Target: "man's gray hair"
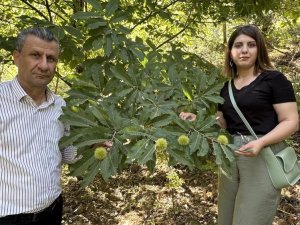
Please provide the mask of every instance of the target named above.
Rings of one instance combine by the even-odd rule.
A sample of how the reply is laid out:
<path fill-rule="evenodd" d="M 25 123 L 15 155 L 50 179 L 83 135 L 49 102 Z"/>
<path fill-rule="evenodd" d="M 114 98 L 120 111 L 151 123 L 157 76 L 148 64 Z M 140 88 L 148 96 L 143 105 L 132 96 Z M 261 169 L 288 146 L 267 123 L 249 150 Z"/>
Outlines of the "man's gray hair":
<path fill-rule="evenodd" d="M 35 36 L 39 38 L 48 42 L 52 42 L 53 41 L 57 43 L 60 50 L 60 46 L 59 41 L 49 29 L 42 27 L 31 27 L 26 29 L 25 29 L 19 33 L 18 37 L 17 35 L 16 46 L 16 51 L 21 52 L 22 49 L 25 41 L 28 36 L 31 35 Z"/>

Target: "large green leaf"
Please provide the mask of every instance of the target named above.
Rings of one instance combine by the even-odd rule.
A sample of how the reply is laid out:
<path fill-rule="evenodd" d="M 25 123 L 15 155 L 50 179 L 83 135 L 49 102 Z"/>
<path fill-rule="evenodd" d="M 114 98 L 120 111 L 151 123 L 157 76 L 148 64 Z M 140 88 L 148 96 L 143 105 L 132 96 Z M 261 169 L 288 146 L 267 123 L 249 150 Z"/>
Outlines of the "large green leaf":
<path fill-rule="evenodd" d="M 198 150 L 199 149 L 200 149 L 203 138 L 203 136 L 198 132 L 193 132 L 190 137 L 190 154 L 192 154 Z"/>
<path fill-rule="evenodd" d="M 109 177 L 116 174 L 117 172 L 118 166 L 120 162 L 119 157 L 118 151 L 115 151 L 118 149 L 112 149 L 110 154 L 102 161 L 100 169 L 101 169 L 101 174 L 103 178 L 103 179 L 107 181 Z"/>
<path fill-rule="evenodd" d="M 208 88 L 206 92 L 205 91 L 205 96 L 208 96 L 214 94 L 218 94 L 220 90 L 223 86 L 223 85 L 222 83 L 218 83 L 212 86 L 209 86 L 209 90 Z"/>
<path fill-rule="evenodd" d="M 213 154 L 215 155 L 216 159 L 216 163 L 217 165 L 221 165 L 222 163 L 222 157 L 223 159 L 222 153 L 222 149 L 219 143 L 215 142 L 213 142 Z"/>
<path fill-rule="evenodd" d="M 104 27 L 108 24 L 107 23 L 106 21 L 96 21 L 98 22 L 90 23 L 87 25 L 87 28 L 92 29 L 96 29 L 100 27 Z"/>
<path fill-rule="evenodd" d="M 188 87 L 186 87 L 183 83 L 182 85 L 182 89 L 184 94 L 186 98 L 190 101 L 192 100 L 192 96 L 191 89 L 190 91 Z"/>
<path fill-rule="evenodd" d="M 220 145 L 226 157 L 230 162 L 234 161 L 235 157 L 234 158 L 234 154 L 230 148 L 225 145 Z"/>
<path fill-rule="evenodd" d="M 104 39 L 104 50 L 105 56 L 109 57 L 111 55 L 113 47 L 112 39 L 111 34 L 110 36 L 109 34 L 105 36 Z"/>
<path fill-rule="evenodd" d="M 210 101 L 216 103 L 220 103 L 221 105 L 224 101 L 224 99 L 222 97 L 218 96 L 205 96 L 206 99 Z"/>
<path fill-rule="evenodd" d="M 209 151 L 209 145 L 208 141 L 206 137 L 203 137 L 202 140 L 200 149 L 197 153 L 197 155 L 202 157 L 206 155 L 207 155 L 207 154 Z"/>
<path fill-rule="evenodd" d="M 144 55 L 142 51 L 140 49 L 133 47 L 134 48 L 130 48 L 130 49 L 135 56 L 140 60 L 143 61 L 144 59 Z"/>
<path fill-rule="evenodd" d="M 107 5 L 106 8 L 106 16 L 111 16 L 118 8 L 119 4 L 119 0 L 110 0 Z"/>
<path fill-rule="evenodd" d="M 84 141 L 75 145 L 78 149 L 79 148 L 87 146 L 91 146 L 95 144 L 102 143 L 108 140 L 106 139 L 92 139 L 94 140 L 90 140 Z"/>
<path fill-rule="evenodd" d="M 202 123 L 198 126 L 200 127 L 200 131 L 204 131 L 206 130 L 212 126 L 216 124 L 216 119 L 214 115 L 212 116 L 207 117 L 203 122 L 200 122 Z"/>
<path fill-rule="evenodd" d="M 65 136 L 60 139 L 60 148 L 63 149 L 71 145 L 77 140 L 81 137 L 85 135 L 85 133 L 83 132 L 78 133 L 72 132 L 69 136 Z"/>
<path fill-rule="evenodd" d="M 149 143 L 145 145 L 145 150 L 141 155 L 138 160 L 138 163 L 142 165 L 147 163 L 148 161 L 153 160 L 154 155 L 153 155 L 155 151 L 155 146 L 153 144 L 149 144 Z"/>
<path fill-rule="evenodd" d="M 83 37 L 81 33 L 80 29 L 78 29 L 72 26 L 64 26 L 63 28 L 70 34 L 74 36 L 79 39 L 81 39 Z"/>
<path fill-rule="evenodd" d="M 129 76 L 127 74 L 125 70 L 119 65 L 118 66 L 112 67 L 110 69 L 115 77 L 116 77 L 127 84 L 131 85 L 132 87 L 132 83 Z"/>
<path fill-rule="evenodd" d="M 72 171 L 71 171 L 70 175 L 75 176 L 77 176 L 84 175 L 84 174 L 89 167 L 94 163 L 95 163 L 96 159 L 93 157 L 88 158 L 90 159 L 80 159 L 85 163 L 83 163 L 78 167 Z M 83 161 L 84 160 L 86 161 Z"/>
<path fill-rule="evenodd" d="M 89 111 L 90 109 L 90 111 L 102 125 L 109 126 L 109 123 L 107 122 L 109 117 L 108 116 L 107 112 L 103 110 L 102 111 L 99 105 L 99 107 L 95 106 L 90 106 Z"/>
<path fill-rule="evenodd" d="M 150 140 L 148 139 L 144 139 L 137 141 L 134 146 L 129 149 L 128 151 L 126 163 L 131 163 L 135 161 L 143 161 L 145 160 L 145 156 L 147 156 L 148 148 Z M 146 155 L 145 153 L 146 151 Z"/>
<path fill-rule="evenodd" d="M 84 0 L 87 2 L 91 4 L 95 10 L 102 10 L 102 6 L 100 2 L 97 0 Z"/>
<path fill-rule="evenodd" d="M 70 126 L 79 127 L 89 127 L 91 126 L 82 121 L 79 121 L 73 120 L 69 118 L 63 118 L 64 123 L 70 125 Z"/>
<path fill-rule="evenodd" d="M 93 180 L 99 171 L 101 165 L 101 161 L 100 160 L 96 160 L 92 165 L 87 173 L 84 177 L 82 181 L 80 183 L 81 186 L 84 187 L 88 186 Z"/>
<path fill-rule="evenodd" d="M 194 166 L 194 164 L 191 158 L 187 153 L 187 152 L 180 151 L 176 151 L 171 149 L 168 149 L 168 152 L 176 161 L 177 162 L 184 165 L 189 166 L 187 167 L 193 168 Z"/>
<path fill-rule="evenodd" d="M 64 119 L 70 121 L 75 121 L 84 123 L 88 126 L 98 126 L 98 124 L 94 121 L 93 121 L 85 115 L 77 112 L 78 113 L 73 112 L 69 110 L 67 111 L 65 111 L 63 116 L 61 117 Z"/>
<path fill-rule="evenodd" d="M 152 119 L 148 124 L 153 126 L 156 127 L 162 127 L 168 125 L 172 122 L 174 121 L 173 117 L 169 115 L 165 114 L 166 115 L 161 115 Z"/>

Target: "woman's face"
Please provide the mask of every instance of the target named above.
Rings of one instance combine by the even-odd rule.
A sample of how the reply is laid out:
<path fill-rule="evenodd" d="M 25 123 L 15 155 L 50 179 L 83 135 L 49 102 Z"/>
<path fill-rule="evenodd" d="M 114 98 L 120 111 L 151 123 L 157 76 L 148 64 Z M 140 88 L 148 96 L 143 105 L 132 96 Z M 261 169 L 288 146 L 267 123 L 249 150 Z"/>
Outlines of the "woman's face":
<path fill-rule="evenodd" d="M 237 37 L 234 42 L 232 48 L 230 52 L 231 57 L 237 68 L 237 70 L 244 69 L 249 69 L 255 66 L 255 64 L 257 57 L 257 45 L 255 40 L 249 36 L 242 34 L 238 36 Z"/>

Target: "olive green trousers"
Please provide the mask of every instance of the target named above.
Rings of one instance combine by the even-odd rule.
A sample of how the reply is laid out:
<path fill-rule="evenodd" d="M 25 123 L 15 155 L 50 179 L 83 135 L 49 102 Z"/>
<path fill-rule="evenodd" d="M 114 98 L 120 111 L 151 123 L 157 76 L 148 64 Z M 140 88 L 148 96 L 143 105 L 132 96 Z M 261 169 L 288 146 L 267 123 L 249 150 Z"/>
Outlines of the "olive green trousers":
<path fill-rule="evenodd" d="M 273 186 L 271 181 L 263 158 L 259 155 L 255 157 L 249 157 L 236 155 L 235 160 L 231 165 L 231 176 L 226 175 L 221 167 L 219 170 L 218 192 L 218 225 L 271 225 L 277 209 L 280 199 L 280 190 L 276 190 Z M 235 145 L 239 146 L 243 145 L 245 140 L 240 137 L 242 136 L 234 136 L 233 141 Z M 271 146 L 272 150 L 276 152 L 280 151 L 285 144 L 284 143 L 280 143 Z M 247 139 L 253 139 L 253 138 L 247 135 Z"/>

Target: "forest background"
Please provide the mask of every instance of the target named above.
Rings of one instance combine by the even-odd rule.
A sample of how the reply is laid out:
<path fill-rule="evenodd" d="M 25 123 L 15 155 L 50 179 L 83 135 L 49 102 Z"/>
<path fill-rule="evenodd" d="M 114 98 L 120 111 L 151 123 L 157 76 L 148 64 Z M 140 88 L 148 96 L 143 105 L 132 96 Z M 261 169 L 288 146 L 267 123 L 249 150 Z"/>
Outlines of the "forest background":
<path fill-rule="evenodd" d="M 218 142 L 217 137 L 225 132 L 219 129 L 215 122 L 216 105 L 223 100 L 217 95 L 225 79 L 221 73 L 225 46 L 229 35 L 235 26 L 248 23 L 258 25 L 266 38 L 272 61 L 278 70 L 282 71 L 293 83 L 299 104 L 300 86 L 300 1 L 288 0 L 219 0 L 215 1 L 203 0 L 110 0 L 106 1 L 94 0 L 18 0 L 12 1 L 2 0 L 0 4 L 0 82 L 11 79 L 16 75 L 16 69 L 13 64 L 11 54 L 14 49 L 15 38 L 19 31 L 30 26 L 45 26 L 52 30 L 61 41 L 61 54 L 55 78 L 50 85 L 51 89 L 66 99 L 67 103 L 62 121 L 71 126 L 71 134 L 61 140 L 61 148 L 72 144 L 76 146 L 83 157 L 78 163 L 69 167 L 65 165 L 63 178 L 66 201 L 64 216 L 64 224 L 215 224 L 217 215 L 216 206 L 216 169 L 219 164 L 225 167 L 233 157 L 230 150 L 233 146 Z M 299 224 L 300 210 L 299 184 L 283 190 L 283 198 L 274 224 Z M 114 144 L 102 161 L 94 158 L 94 151 L 98 143 L 110 139 Z M 179 111 L 191 111 L 196 113 L 199 118 L 195 124 L 179 120 L 178 115 Z M 288 142 L 299 150 L 299 133 Z M 159 138 L 166 139 L 166 148 L 158 148 L 156 143 Z M 189 141 L 186 145 L 177 140 L 180 135 L 186 135 Z"/>

